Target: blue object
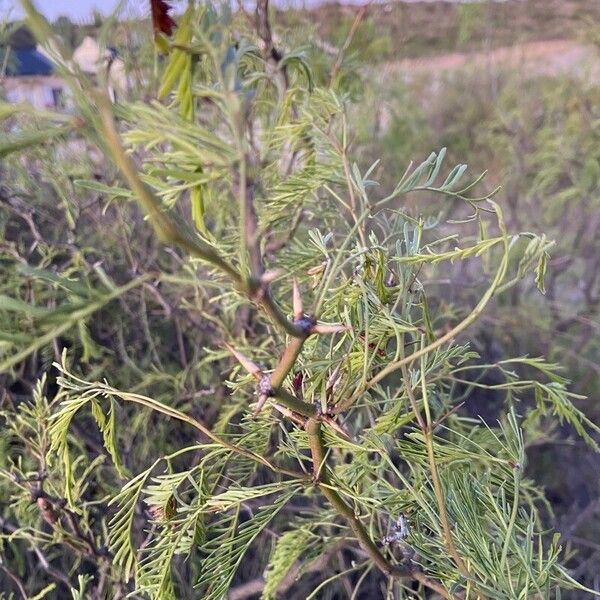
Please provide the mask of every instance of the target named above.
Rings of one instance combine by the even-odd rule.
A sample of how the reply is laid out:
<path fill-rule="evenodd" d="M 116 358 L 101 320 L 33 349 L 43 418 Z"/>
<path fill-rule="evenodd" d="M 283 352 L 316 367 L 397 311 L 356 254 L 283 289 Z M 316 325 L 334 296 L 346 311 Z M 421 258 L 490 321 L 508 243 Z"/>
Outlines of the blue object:
<path fill-rule="evenodd" d="M 10 48 L 7 67 L 6 71 L 8 76 L 31 76 L 36 75 L 47 76 L 52 74 L 54 70 L 52 62 L 34 48 L 26 48 L 20 49 Z"/>

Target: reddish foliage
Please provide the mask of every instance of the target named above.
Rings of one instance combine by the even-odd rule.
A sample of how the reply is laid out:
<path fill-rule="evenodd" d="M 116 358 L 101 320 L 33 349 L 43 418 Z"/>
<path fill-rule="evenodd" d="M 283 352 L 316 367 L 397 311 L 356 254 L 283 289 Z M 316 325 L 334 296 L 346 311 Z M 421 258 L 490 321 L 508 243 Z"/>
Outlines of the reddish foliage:
<path fill-rule="evenodd" d="M 304 375 L 302 371 L 297 371 L 294 376 L 292 385 L 294 390 L 297 394 L 301 393 L 303 383 Z"/>
<path fill-rule="evenodd" d="M 169 13 L 172 7 L 166 0 L 150 0 L 153 25 L 155 33 L 163 33 L 170 36 L 176 24 L 174 20 Z"/>

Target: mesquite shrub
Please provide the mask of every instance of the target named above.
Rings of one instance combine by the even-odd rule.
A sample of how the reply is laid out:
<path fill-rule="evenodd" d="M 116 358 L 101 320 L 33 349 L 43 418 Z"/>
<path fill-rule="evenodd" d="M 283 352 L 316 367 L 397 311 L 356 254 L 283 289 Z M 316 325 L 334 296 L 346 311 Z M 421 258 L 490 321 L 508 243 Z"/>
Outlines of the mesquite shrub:
<path fill-rule="evenodd" d="M 360 165 L 352 160 L 353 130 L 341 50 L 328 76 L 316 76 L 301 51 L 289 50 L 273 36 L 267 2 L 258 2 L 253 25 L 225 9 L 192 2 L 169 36 L 156 33 L 160 85 L 150 101 L 110 103 L 101 79 L 93 81 L 73 66 L 30 1 L 23 0 L 30 25 L 71 83 L 75 114 L 34 113 L 25 106 L 2 108 L 4 118 L 22 119 L 0 146 L 3 157 L 26 148 L 43 162 L 45 147 L 57 153 L 62 144 L 93 144 L 117 167 L 119 180 L 96 178 L 88 164 L 72 189 L 104 197 L 107 210 L 118 204 L 119 227 L 129 225 L 121 204 L 137 203 L 147 217 L 131 238 L 112 245 L 102 262 L 85 262 L 113 231 L 99 229 L 74 252 L 72 240 L 48 246 L 35 226 L 35 217 L 14 200 L 12 206 L 40 239 L 26 252 L 18 240 L 8 258 L 0 308 L 5 329 L 0 366 L 13 381 L 26 381 L 26 361 L 41 352 L 56 363 L 21 400 L 2 403 L 2 567 L 8 585 L 36 597 L 117 598 L 334 598 L 559 598 L 561 588 L 581 588 L 560 565 L 560 541 L 538 522 L 543 493 L 525 475 L 525 444 L 549 418 L 566 423 L 590 444 L 593 425 L 577 408 L 557 365 L 523 355 L 485 365 L 469 345 L 469 328 L 492 301 L 527 276 L 543 291 L 550 241 L 536 233 L 506 231 L 500 195 L 477 192 L 482 177 L 468 177 L 466 165 L 445 166 L 445 149 L 406 169 L 389 195 L 379 192 L 376 179 L 386 165 Z M 450 306 L 435 286 L 448 264 L 458 260 L 487 283 L 474 306 Z M 503 415 L 492 421 L 465 416 L 460 408 L 478 388 L 504 397 Z M 133 311 L 125 298 L 139 288 L 148 289 L 166 314 L 162 320 L 142 303 Z M 143 332 L 143 344 L 123 336 L 124 325 Z M 105 272 L 122 254 L 131 268 Z M 92 339 L 99 319 L 106 319 L 104 339 Z M 151 226 L 163 245 L 140 239 Z M 179 358 L 161 356 L 160 347 L 168 341 Z M 12 156 L 6 169 L 16 174 L 24 163 Z M 486 385 L 481 378 L 492 370 L 499 383 Z"/>

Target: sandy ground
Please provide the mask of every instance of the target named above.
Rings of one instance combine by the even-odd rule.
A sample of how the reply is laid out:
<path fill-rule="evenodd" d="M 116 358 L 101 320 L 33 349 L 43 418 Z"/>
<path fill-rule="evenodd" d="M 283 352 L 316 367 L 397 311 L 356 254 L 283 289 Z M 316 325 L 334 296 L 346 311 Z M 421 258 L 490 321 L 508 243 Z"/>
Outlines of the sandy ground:
<path fill-rule="evenodd" d="M 382 70 L 382 77 L 401 75 L 409 77 L 437 73 L 441 74 L 471 68 L 478 70 L 498 70 L 519 68 L 525 70 L 534 69 L 537 74 L 554 75 L 572 73 L 600 81 L 600 54 L 593 47 L 584 45 L 572 40 L 548 40 L 515 45 L 510 47 L 503 47 L 480 52 L 462 53 L 458 52 L 419 58 L 404 59 L 387 63 Z"/>

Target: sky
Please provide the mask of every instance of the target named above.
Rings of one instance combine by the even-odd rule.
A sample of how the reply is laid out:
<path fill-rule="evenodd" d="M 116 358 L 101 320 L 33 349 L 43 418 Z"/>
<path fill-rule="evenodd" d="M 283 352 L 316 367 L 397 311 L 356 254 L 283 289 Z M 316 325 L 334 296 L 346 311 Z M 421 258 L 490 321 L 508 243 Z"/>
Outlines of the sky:
<path fill-rule="evenodd" d="M 33 0 L 35 5 L 49 20 L 54 21 L 58 16 L 65 15 L 75 21 L 89 20 L 94 10 L 98 9 L 105 14 L 110 14 L 120 4 L 125 7 L 125 14 L 149 14 L 149 0 Z M 18 18 L 22 16 L 19 0 L 0 0 L 0 17 L 6 14 L 9 9 L 12 17 Z M 186 0 L 171 0 L 174 7 L 182 7 L 186 4 Z M 304 1 L 308 4 L 319 0 L 295 0 L 300 3 Z M 295 1 L 293 0 L 279 0 L 283 5 Z M 245 0 L 253 3 L 255 0 Z"/>
<path fill-rule="evenodd" d="M 89 19 L 94 9 L 98 9 L 105 14 L 109 14 L 120 4 L 126 5 L 126 14 L 148 14 L 149 0 L 34 0 L 36 7 L 51 21 L 55 20 L 58 16 L 65 15 L 76 21 L 84 21 Z M 22 12 L 19 7 L 19 0 L 0 0 L 0 18 L 6 15 L 10 10 L 11 17 L 18 18 L 22 16 Z M 322 2 L 327 0 L 273 0 L 278 4 L 287 5 L 291 4 L 308 5 Z M 185 4 L 185 0 L 174 0 L 172 4 L 181 6 Z M 366 0 L 341 0 L 347 3 L 361 3 Z M 477 0 L 446 0 L 451 1 L 479 1 Z M 419 0 L 401 0 L 405 2 L 411 2 Z"/>
<path fill-rule="evenodd" d="M 114 10 L 119 3 L 119 0 L 33 0 L 36 7 L 49 19 L 53 21 L 59 16 L 64 15 L 79 21 L 88 19 L 95 8 L 99 9 L 103 14 L 108 14 Z M 0 0 L 0 15 L 4 15 L 10 10 L 11 16 L 18 17 L 22 16 L 22 12 L 19 7 L 20 3 L 19 0 Z M 128 0 L 124 3 L 127 7 L 128 11 L 135 11 L 139 13 L 143 10 L 147 11 L 149 3 L 148 0 Z"/>

